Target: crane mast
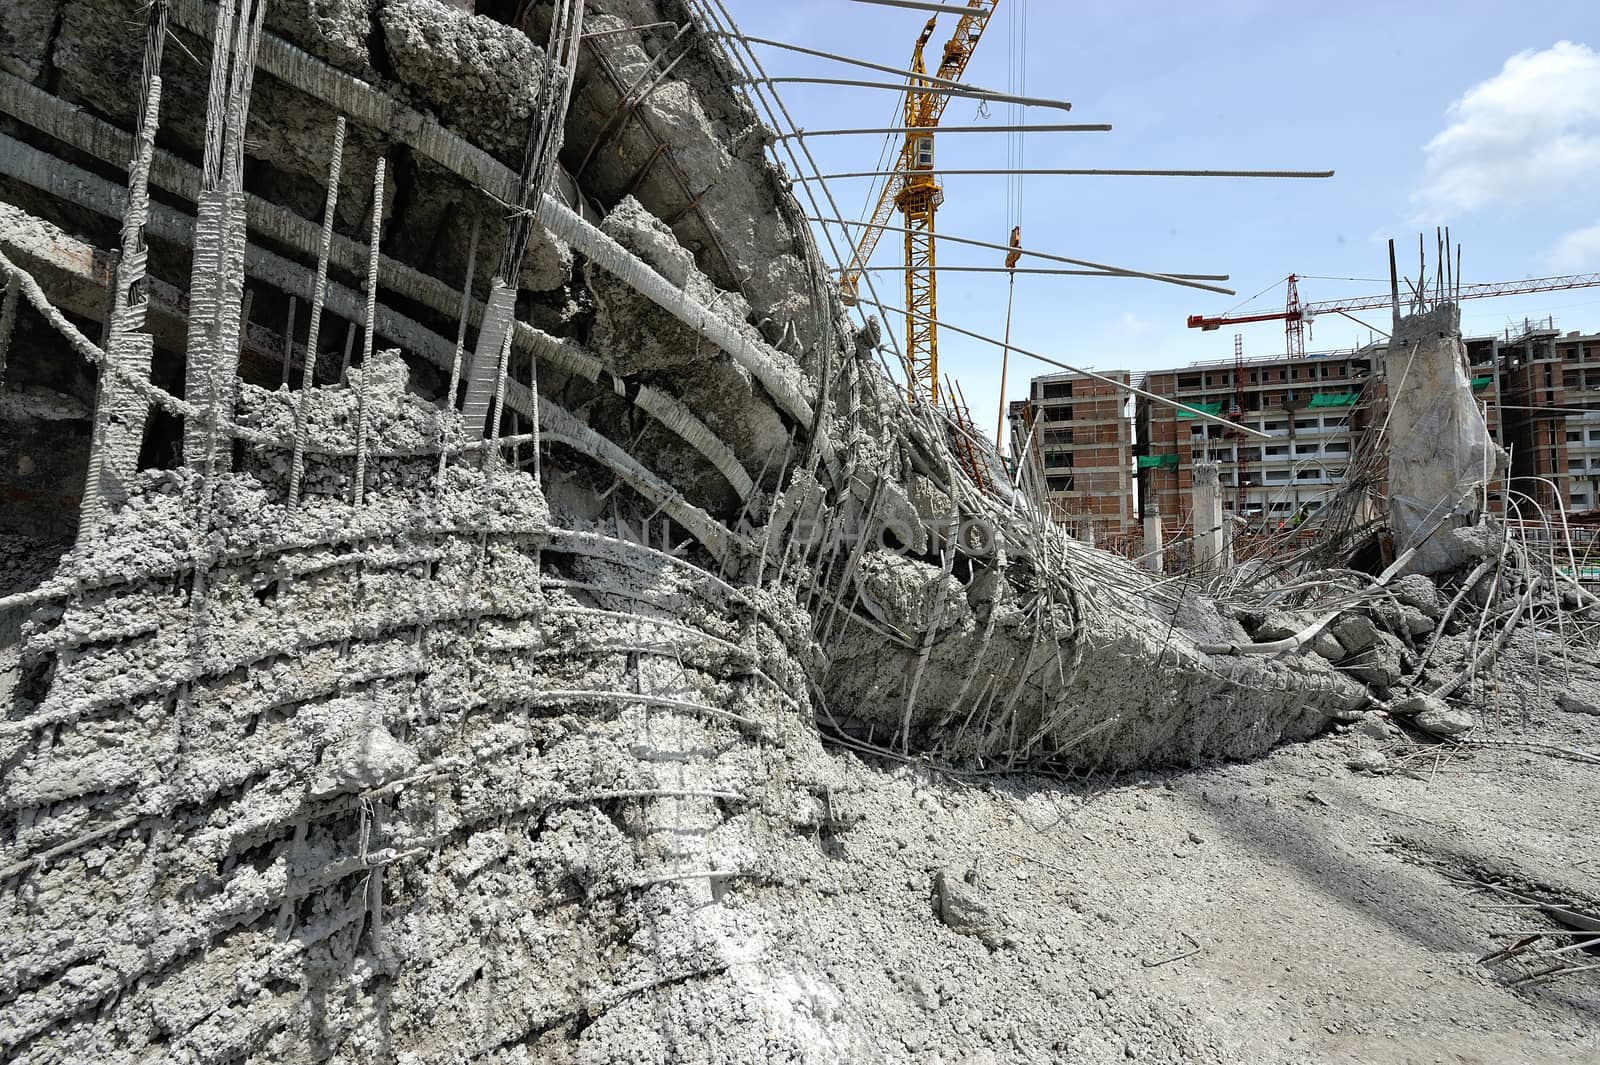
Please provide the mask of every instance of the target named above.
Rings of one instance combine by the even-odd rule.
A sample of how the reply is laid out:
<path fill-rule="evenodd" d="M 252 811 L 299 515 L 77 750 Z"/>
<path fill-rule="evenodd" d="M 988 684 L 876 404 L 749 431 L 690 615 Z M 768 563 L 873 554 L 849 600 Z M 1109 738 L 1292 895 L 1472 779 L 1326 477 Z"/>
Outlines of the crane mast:
<path fill-rule="evenodd" d="M 948 95 L 929 91 L 931 82 L 913 77 L 904 98 L 905 137 L 894 174 L 886 183 L 868 226 L 864 229 L 841 280 L 841 295 L 847 306 L 856 304 L 858 283 L 892 211 L 899 210 L 904 215 L 907 386 L 909 398 L 915 399 L 921 387 L 936 404 L 940 394 L 938 365 L 936 214 L 945 197 L 935 173 L 934 132 L 948 103 Z M 947 81 L 961 78 L 999 0 L 970 0 L 951 38 L 945 43 L 936 76 Z M 910 68 L 915 75 L 926 75 L 925 50 L 936 28 L 937 16 L 928 21 L 916 42 Z"/>

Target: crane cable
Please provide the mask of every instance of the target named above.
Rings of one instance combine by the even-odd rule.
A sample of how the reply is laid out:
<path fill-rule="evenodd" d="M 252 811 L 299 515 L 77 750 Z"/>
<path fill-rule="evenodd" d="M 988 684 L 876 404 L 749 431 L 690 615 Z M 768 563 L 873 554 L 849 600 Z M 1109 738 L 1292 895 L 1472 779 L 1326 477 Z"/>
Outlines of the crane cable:
<path fill-rule="evenodd" d="M 882 196 L 883 185 L 889 181 L 890 177 L 884 176 L 881 184 L 876 178 L 868 185 L 867 196 L 858 217 L 869 219 L 874 218 L 874 206 Z M 879 170 L 887 170 L 890 156 L 896 150 L 897 136 L 891 133 L 885 135 L 880 151 L 878 166 Z M 893 126 L 902 118 L 904 105 L 900 97 L 896 97 L 886 125 Z M 852 248 L 868 235 L 865 230 L 852 241 Z M 903 134 L 897 142 L 903 144 L 904 139 Z"/>
<path fill-rule="evenodd" d="M 1026 132 L 1022 127 L 1025 116 L 1022 104 L 1009 104 L 1011 129 L 1008 136 L 1007 216 L 1011 249 L 1020 248 L 1020 229 L 1023 211 L 1026 156 Z M 1008 94 L 1018 98 L 1026 94 L 1027 77 L 1028 0 L 1015 0 L 1011 9 L 1012 17 L 1009 21 Z M 1021 253 L 1012 251 L 1007 253 L 1008 293 L 995 442 L 997 454 L 1005 454 L 1005 436 L 1006 390 L 1016 273 L 1015 268 Z"/>
<path fill-rule="evenodd" d="M 1007 196 L 1007 230 L 1021 224 L 1024 204 L 1024 177 L 1020 172 L 1026 168 L 1026 132 L 1021 128 L 1026 116 L 1022 104 L 1014 103 L 1008 105 L 1012 129 L 1008 133 L 1008 168 L 1012 173 L 1008 175 Z M 1027 81 L 1028 0 L 1015 0 L 1011 7 L 1012 17 L 1009 22 L 1008 94 L 1014 97 L 1026 96 Z"/>

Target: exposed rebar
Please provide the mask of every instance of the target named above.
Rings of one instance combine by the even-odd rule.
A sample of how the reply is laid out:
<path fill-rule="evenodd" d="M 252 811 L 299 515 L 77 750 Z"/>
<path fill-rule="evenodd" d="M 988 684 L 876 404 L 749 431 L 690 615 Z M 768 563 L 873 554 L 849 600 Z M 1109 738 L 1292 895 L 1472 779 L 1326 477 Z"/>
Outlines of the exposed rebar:
<path fill-rule="evenodd" d="M 372 372 L 376 317 L 379 247 L 383 217 L 384 187 L 386 160 L 380 156 L 375 168 L 369 260 L 366 283 L 366 305 L 361 370 L 356 391 L 357 407 L 357 452 L 353 492 L 353 503 L 358 506 L 363 502 L 367 459 L 368 408 L 369 380 Z"/>
<path fill-rule="evenodd" d="M 323 221 L 308 329 L 308 336 L 302 370 L 301 384 L 295 407 L 295 449 L 291 464 L 289 502 L 292 507 L 299 502 L 304 472 L 307 405 L 314 382 L 315 369 L 318 361 L 322 318 L 327 291 L 329 260 L 342 166 L 346 125 L 346 118 L 340 114 L 336 123 L 329 165 Z"/>

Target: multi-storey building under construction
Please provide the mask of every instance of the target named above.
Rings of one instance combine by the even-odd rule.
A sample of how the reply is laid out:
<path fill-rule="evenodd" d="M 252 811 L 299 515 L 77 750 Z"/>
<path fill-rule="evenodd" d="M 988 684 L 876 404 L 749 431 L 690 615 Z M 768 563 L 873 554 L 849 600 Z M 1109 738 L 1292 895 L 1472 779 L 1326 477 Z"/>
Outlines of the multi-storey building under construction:
<path fill-rule="evenodd" d="M 1290 356 L 1227 359 L 1147 372 L 1137 383 L 1143 390 L 1193 409 L 1187 411 L 1145 397 L 1134 399 L 1111 386 L 1080 374 L 1054 374 L 1033 379 L 1028 400 L 1012 404 L 1013 438 L 1042 469 L 1052 514 L 1082 537 L 1089 529 L 1100 543 L 1122 540 L 1138 547 L 1141 517 L 1159 512 L 1170 534 L 1189 519 L 1195 462 L 1219 463 L 1225 509 L 1248 531 L 1272 531 L 1310 520 L 1345 480 L 1354 455 L 1377 442 L 1390 388 L 1404 385 L 1382 378 L 1384 344 L 1376 343 L 1358 349 Z M 1511 455 L 1510 487 L 1551 512 L 1600 516 L 1600 333 L 1561 332 L 1548 320 L 1465 339 L 1471 384 L 1492 436 Z M 1505 483 L 1489 489 L 1490 510 L 1505 511 Z M 1132 375 L 1119 372 L 1105 375 L 1127 385 Z M 1266 439 L 1238 431 L 1234 424 L 1265 435 Z"/>

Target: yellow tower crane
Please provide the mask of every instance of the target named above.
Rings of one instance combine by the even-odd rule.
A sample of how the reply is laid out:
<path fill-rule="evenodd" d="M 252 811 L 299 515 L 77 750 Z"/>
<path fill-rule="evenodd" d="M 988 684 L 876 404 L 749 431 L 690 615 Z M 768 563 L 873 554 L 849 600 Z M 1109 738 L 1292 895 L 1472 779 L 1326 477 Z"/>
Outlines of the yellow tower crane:
<path fill-rule="evenodd" d="M 867 227 L 863 231 L 840 282 L 844 303 L 855 305 L 860 276 L 865 269 L 892 211 L 898 209 L 904 216 L 907 387 L 909 397 L 915 401 L 920 384 L 935 404 L 939 401 L 935 216 L 945 197 L 934 170 L 934 135 L 950 96 L 928 90 L 932 83 L 913 79 L 906 92 L 904 105 L 905 139 L 894 174 L 888 179 Z M 960 80 L 1000 0 L 967 0 L 968 12 L 962 16 L 952 37 L 946 43 L 936 76 L 947 81 Z M 916 43 L 910 68 L 915 75 L 926 75 L 924 50 L 934 32 L 938 16 L 928 21 Z"/>

